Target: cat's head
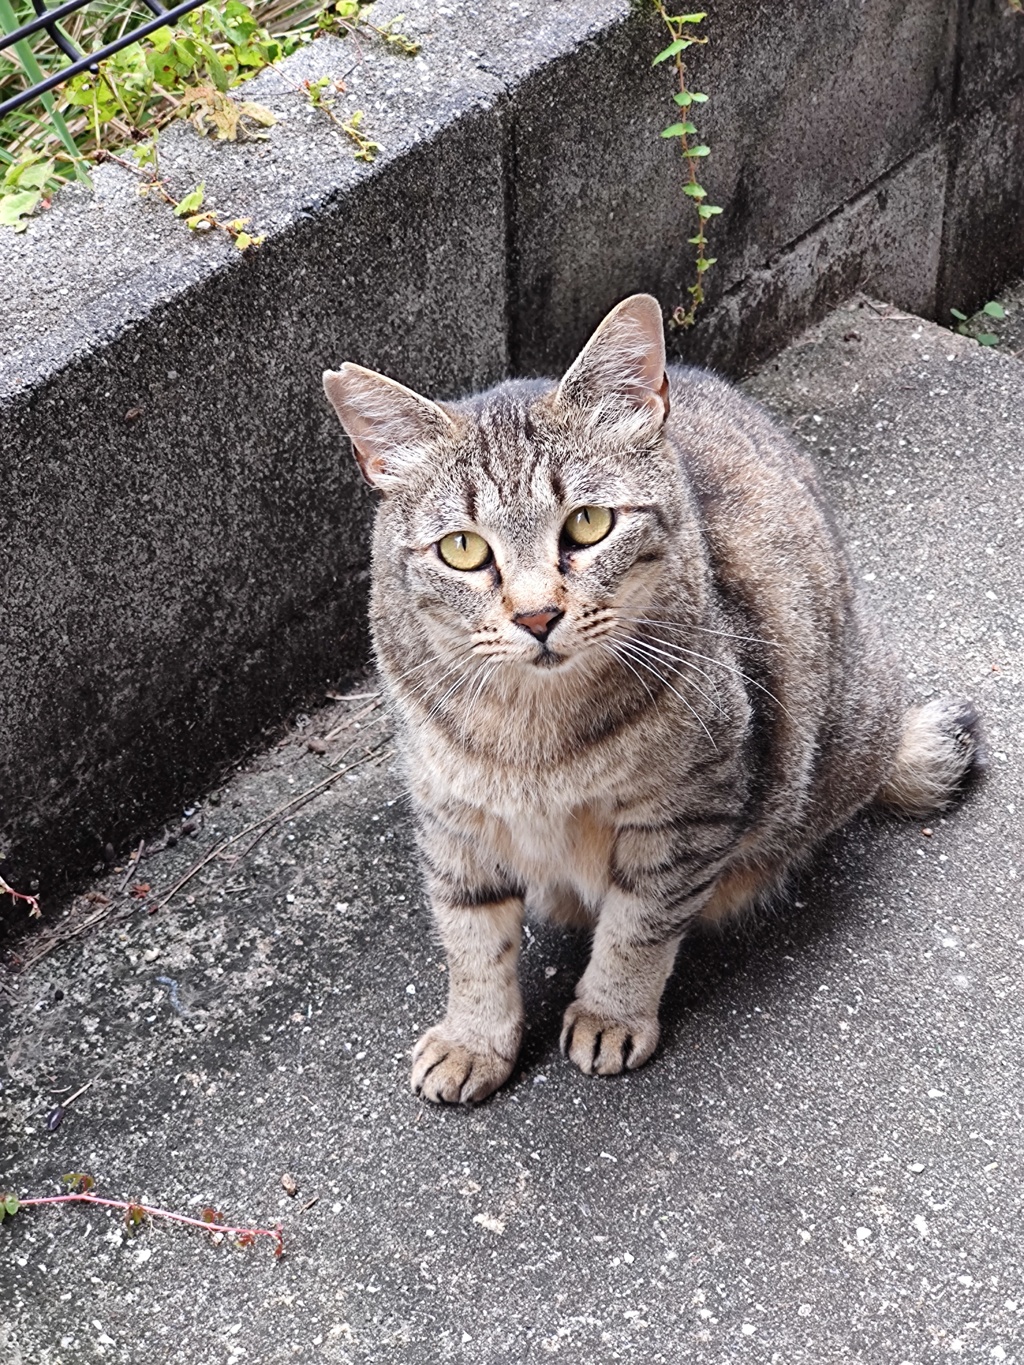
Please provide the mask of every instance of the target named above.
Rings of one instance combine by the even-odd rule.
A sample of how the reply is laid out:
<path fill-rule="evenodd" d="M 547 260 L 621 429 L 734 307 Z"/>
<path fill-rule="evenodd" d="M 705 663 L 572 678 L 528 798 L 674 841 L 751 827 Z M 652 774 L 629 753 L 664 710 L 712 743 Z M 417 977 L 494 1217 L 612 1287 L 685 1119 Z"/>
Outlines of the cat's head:
<path fill-rule="evenodd" d="M 608 315 L 561 381 L 514 381 L 459 404 L 437 404 L 379 374 L 350 363 L 324 375 L 325 390 L 351 440 L 364 478 L 383 493 L 374 545 L 374 633 L 392 663 L 402 661 L 402 634 L 447 659 L 500 661 L 502 666 L 541 674 L 593 667 L 657 600 L 667 577 L 678 585 L 682 561 L 701 559 L 677 463 L 662 437 L 670 402 L 660 307 L 649 295 L 627 298 Z"/>

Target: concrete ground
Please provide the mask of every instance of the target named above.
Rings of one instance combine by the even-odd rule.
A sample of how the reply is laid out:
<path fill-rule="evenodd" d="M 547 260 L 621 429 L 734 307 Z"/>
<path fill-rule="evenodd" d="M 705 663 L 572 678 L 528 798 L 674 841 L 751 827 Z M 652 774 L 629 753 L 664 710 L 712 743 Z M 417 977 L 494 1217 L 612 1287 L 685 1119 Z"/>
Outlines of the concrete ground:
<path fill-rule="evenodd" d="M 663 1044 L 651 1065 L 623 1079 L 585 1079 L 557 1054 L 558 1019 L 585 960 L 586 942 L 539 926 L 527 931 L 522 970 L 531 1025 L 513 1082 L 477 1110 L 426 1107 L 407 1091 L 408 1048 L 442 1008 L 446 979 L 413 862 L 409 826 L 372 682 L 300 723 L 169 831 L 155 832 L 139 868 L 123 864 L 21 946 L 24 970 L 1 973 L 0 1186 L 25 1196 L 59 1193 L 62 1173 L 89 1171 L 100 1193 L 193 1214 L 212 1203 L 230 1221 L 284 1224 L 284 1258 L 264 1239 L 245 1252 L 161 1222 L 126 1236 L 115 1213 L 80 1206 L 26 1209 L 0 1227 L 0 1345 L 8 1362 L 411 1362 L 834 1362 L 1024 1361 L 1024 990 L 1021 880 L 1024 455 L 1024 374 L 1019 361 L 867 301 L 835 312 L 749 384 L 814 450 L 870 592 L 899 644 L 914 693 L 968 692 L 984 711 L 992 754 L 990 776 L 958 808 L 927 826 L 864 817 L 832 841 L 786 903 L 759 921 L 685 945 L 665 999 Z M 177 879 L 229 837 L 255 823 L 164 904 Z M 92 1080 L 52 1133 L 46 1119 L 61 1095 Z M 279 808 L 333 778 L 310 800 Z"/>

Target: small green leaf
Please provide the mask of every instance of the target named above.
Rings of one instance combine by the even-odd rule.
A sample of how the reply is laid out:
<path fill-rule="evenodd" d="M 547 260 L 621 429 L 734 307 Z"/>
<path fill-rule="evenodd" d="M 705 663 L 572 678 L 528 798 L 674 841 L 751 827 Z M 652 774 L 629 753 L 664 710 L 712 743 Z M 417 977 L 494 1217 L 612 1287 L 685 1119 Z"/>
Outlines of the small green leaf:
<path fill-rule="evenodd" d="M 976 338 L 977 342 L 983 346 L 989 347 L 997 345 L 999 340 L 998 336 L 990 333 L 981 333 Z"/>
<path fill-rule="evenodd" d="M 967 315 L 963 312 L 955 308 L 951 308 L 950 312 L 953 317 L 962 322 L 967 321 Z"/>
<path fill-rule="evenodd" d="M 695 182 L 691 182 L 683 187 L 683 193 L 692 198 L 700 200 L 706 197 L 707 192 L 702 186 Z"/>
<path fill-rule="evenodd" d="M 205 55 L 213 84 L 220 93 L 226 93 L 229 87 L 229 78 L 227 72 L 211 47 L 205 49 Z"/>
<path fill-rule="evenodd" d="M 175 216 L 182 217 L 196 213 L 202 206 L 205 194 L 205 182 L 201 182 L 178 202 L 174 210 Z"/>
<path fill-rule="evenodd" d="M 721 214 L 723 210 L 717 206 L 703 204 L 699 204 L 697 209 L 699 216 L 703 219 L 708 219 L 714 216 Z"/>
<path fill-rule="evenodd" d="M 686 136 L 688 132 L 692 131 L 692 125 L 682 122 L 677 122 L 662 130 L 661 135 L 662 138 L 682 137 Z"/>
<path fill-rule="evenodd" d="M 709 269 L 716 263 L 717 258 L 701 258 L 696 261 L 696 269 L 700 275 Z"/>
<path fill-rule="evenodd" d="M 43 162 L 36 162 L 25 165 L 13 179 L 20 189 L 36 189 L 41 190 L 54 171 L 55 161 L 51 159 Z"/>
<path fill-rule="evenodd" d="M 124 1212 L 124 1223 L 131 1231 L 140 1226 L 145 1220 L 145 1210 L 143 1206 L 137 1203 L 130 1203 Z"/>
<path fill-rule="evenodd" d="M 245 231 L 237 233 L 234 239 L 234 244 L 239 251 L 244 251 L 252 244 L 253 238 Z"/>
<path fill-rule="evenodd" d="M 687 91 L 681 91 L 674 94 L 672 97 L 675 103 L 682 107 L 689 107 L 693 100 L 691 92 Z"/>
<path fill-rule="evenodd" d="M 709 96 L 706 94 L 698 92 L 690 92 L 691 100 L 696 103 L 702 104 L 708 102 Z"/>
<path fill-rule="evenodd" d="M 17 231 L 24 231 L 27 226 L 26 215 L 30 215 L 40 202 L 41 194 L 39 190 L 18 192 L 0 197 L 0 224 L 13 227 Z"/>
<path fill-rule="evenodd" d="M 1001 304 L 996 301 L 990 301 L 984 305 L 982 311 L 988 316 L 998 320 L 1004 319 L 1006 315 L 1005 309 Z M 22 177 L 22 183 L 24 183 L 24 177 Z"/>
<path fill-rule="evenodd" d="M 705 239 L 702 234 L 698 234 L 687 239 L 687 243 L 695 245 L 702 245 Z"/>
<path fill-rule="evenodd" d="M 657 65 L 675 56 L 680 52 L 693 45 L 693 40 L 678 38 L 673 40 L 670 44 L 653 59 L 652 65 Z"/>
<path fill-rule="evenodd" d="M 707 12 L 697 12 L 683 15 L 666 16 L 666 22 L 673 23 L 683 23 L 692 24 L 699 23 L 707 17 Z"/>
<path fill-rule="evenodd" d="M 686 152 L 686 156 L 703 157 L 710 155 L 711 149 L 704 143 L 699 145 L 687 148 Z"/>

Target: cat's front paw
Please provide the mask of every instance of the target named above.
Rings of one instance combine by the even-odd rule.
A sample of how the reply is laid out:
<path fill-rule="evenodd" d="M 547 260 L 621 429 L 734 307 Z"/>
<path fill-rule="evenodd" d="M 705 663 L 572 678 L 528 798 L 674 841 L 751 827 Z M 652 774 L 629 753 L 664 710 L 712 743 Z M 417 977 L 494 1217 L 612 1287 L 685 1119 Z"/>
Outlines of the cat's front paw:
<path fill-rule="evenodd" d="M 411 1077 L 411 1089 L 423 1098 L 434 1102 L 473 1103 L 481 1101 L 503 1084 L 513 1070 L 516 1055 L 508 1057 L 495 1050 L 483 1039 L 471 1046 L 452 1037 L 443 1023 L 433 1027 L 423 1034 L 414 1050 Z"/>
<path fill-rule="evenodd" d="M 658 1042 L 660 1031 L 657 1016 L 624 1021 L 594 1012 L 578 999 L 568 1007 L 564 1016 L 560 1048 L 585 1074 L 612 1075 L 641 1066 L 652 1054 Z"/>

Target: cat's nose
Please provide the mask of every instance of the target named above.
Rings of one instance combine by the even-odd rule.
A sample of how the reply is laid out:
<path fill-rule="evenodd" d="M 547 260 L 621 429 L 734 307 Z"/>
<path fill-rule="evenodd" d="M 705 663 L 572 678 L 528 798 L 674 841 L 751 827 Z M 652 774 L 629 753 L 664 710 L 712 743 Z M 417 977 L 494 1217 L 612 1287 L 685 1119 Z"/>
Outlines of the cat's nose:
<path fill-rule="evenodd" d="M 564 611 L 548 608 L 537 612 L 516 614 L 513 618 L 514 623 L 528 631 L 536 638 L 541 641 L 545 641 L 556 623 L 563 617 Z"/>

